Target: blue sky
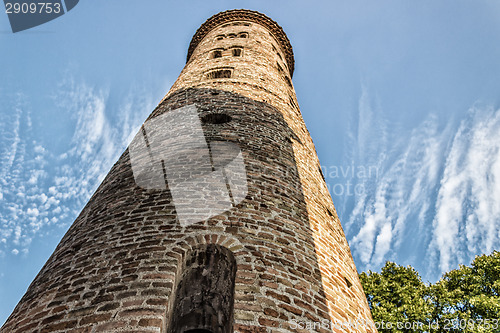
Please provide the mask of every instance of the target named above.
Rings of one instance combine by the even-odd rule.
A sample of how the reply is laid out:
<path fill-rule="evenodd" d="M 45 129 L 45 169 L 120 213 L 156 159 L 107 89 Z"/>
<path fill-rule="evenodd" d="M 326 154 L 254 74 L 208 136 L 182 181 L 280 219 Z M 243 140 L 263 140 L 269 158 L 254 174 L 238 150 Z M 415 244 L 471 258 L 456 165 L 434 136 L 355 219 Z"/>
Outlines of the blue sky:
<path fill-rule="evenodd" d="M 478 254 L 500 249 L 500 48 L 500 2 L 496 1 L 294 1 L 135 1 L 129 0 L 81 1 L 72 11 L 49 23 L 23 32 L 12 34 L 6 14 L 0 15 L 0 323 L 4 322 L 74 219 L 142 123 L 168 90 L 182 69 L 190 39 L 198 27 L 211 15 L 226 9 L 245 8 L 261 11 L 281 24 L 294 46 L 296 69 L 293 79 L 302 114 L 313 138 L 333 198 L 359 271 L 379 270 L 386 260 L 416 267 L 425 281 L 435 281 L 446 271 L 468 263 Z"/>

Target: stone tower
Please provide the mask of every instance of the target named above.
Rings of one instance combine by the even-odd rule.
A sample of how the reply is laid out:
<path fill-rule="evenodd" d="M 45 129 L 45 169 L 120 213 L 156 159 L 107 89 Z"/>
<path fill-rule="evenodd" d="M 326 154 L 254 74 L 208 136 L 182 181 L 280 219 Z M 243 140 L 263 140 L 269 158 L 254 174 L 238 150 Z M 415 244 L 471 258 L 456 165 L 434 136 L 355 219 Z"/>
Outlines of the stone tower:
<path fill-rule="evenodd" d="M 1 333 L 22 332 L 214 332 L 374 332 L 371 316 L 348 245 L 323 177 L 313 143 L 300 113 L 292 82 L 294 59 L 291 45 L 281 26 L 264 15 L 250 10 L 230 10 L 210 17 L 196 32 L 189 47 L 186 65 L 172 88 L 150 116 L 68 231 L 2 328 Z"/>

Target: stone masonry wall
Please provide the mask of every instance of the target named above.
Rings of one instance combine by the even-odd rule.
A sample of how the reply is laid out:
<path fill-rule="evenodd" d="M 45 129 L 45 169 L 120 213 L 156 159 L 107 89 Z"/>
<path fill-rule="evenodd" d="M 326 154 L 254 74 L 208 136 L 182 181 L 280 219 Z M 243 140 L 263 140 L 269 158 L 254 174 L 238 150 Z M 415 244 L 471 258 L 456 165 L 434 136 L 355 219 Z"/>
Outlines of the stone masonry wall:
<path fill-rule="evenodd" d="M 206 33 L 193 49 L 188 63 L 168 94 L 151 115 L 149 120 L 186 105 L 195 105 L 200 117 L 207 142 L 222 141 L 236 143 L 243 153 L 248 191 L 244 200 L 228 211 L 202 222 L 187 226 L 180 226 L 169 189 L 143 189 L 134 182 L 128 149 L 119 159 L 62 240 L 0 331 L 4 333 L 19 332 L 166 332 L 173 313 L 173 302 L 187 254 L 205 244 L 216 244 L 231 251 L 236 261 L 233 331 L 241 332 L 310 332 L 293 324 L 325 320 L 373 322 L 344 234 L 322 176 L 314 146 L 301 116 L 291 81 L 290 50 L 283 45 L 283 39 L 270 34 L 269 26 L 275 23 L 259 14 L 243 10 L 246 21 L 236 12 L 233 21 L 229 17 Z M 375 332 L 367 327 L 338 328 L 314 328 L 320 332 Z M 230 121 L 219 123 L 208 121 L 213 114 L 229 115 Z M 214 77 L 213 70 L 229 70 L 232 77 Z M 239 56 L 232 51 L 235 46 L 242 50 Z M 221 57 L 213 56 L 215 50 L 221 50 Z"/>
<path fill-rule="evenodd" d="M 220 89 L 237 93 L 255 100 L 269 103 L 280 111 L 292 131 L 291 140 L 308 212 L 310 225 L 322 274 L 323 284 L 328 300 L 329 311 L 332 320 L 342 322 L 353 320 L 372 322 L 371 316 L 345 236 L 322 174 L 314 145 L 301 115 L 291 80 L 294 64 L 287 64 L 289 48 L 257 19 L 255 21 L 247 20 L 222 23 L 206 34 L 192 53 L 188 63 L 167 96 L 181 87 L 202 87 Z M 226 67 L 234 68 L 231 78 L 207 80 L 205 74 L 211 70 Z M 228 52 L 223 52 L 222 57 L 214 59 L 211 52 L 218 49 L 229 50 L 235 46 L 243 48 L 242 57 L 234 57 Z M 243 35 L 247 38 L 238 38 Z"/>

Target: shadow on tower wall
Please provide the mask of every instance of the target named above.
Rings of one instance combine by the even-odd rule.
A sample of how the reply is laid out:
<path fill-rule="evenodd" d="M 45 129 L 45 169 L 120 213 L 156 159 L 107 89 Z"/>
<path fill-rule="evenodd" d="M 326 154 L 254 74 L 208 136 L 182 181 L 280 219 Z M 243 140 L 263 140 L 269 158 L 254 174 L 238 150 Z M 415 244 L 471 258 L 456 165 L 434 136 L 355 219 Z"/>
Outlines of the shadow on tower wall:
<path fill-rule="evenodd" d="M 177 286 L 180 282 L 188 253 L 202 244 L 217 244 L 232 251 L 237 264 L 234 300 L 234 332 L 266 332 L 265 327 L 296 331 L 293 322 L 319 322 L 330 319 L 308 214 L 294 155 L 292 141 L 301 142 L 288 126 L 280 112 L 272 106 L 234 93 L 219 90 L 191 88 L 174 92 L 156 108 L 148 119 L 152 119 L 172 110 L 194 104 L 197 108 L 207 142 L 224 141 L 238 145 L 242 153 L 246 174 L 247 196 L 230 210 L 201 222 L 185 226 L 181 226 L 168 184 L 164 189 L 143 189 L 135 181 L 127 148 L 68 231 L 2 328 L 1 332 L 43 332 L 66 331 L 75 328 L 93 327 L 97 331 L 128 329 L 137 332 L 153 328 L 166 332 L 170 317 L 177 315 L 172 311 Z"/>

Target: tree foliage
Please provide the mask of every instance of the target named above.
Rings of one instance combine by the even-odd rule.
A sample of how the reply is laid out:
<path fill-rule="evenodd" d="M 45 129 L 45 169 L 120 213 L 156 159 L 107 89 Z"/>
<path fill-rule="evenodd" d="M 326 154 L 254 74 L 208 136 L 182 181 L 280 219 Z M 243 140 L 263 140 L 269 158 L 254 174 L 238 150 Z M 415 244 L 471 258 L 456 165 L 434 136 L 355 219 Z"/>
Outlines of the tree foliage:
<path fill-rule="evenodd" d="M 392 262 L 386 262 L 380 273 L 370 271 L 361 273 L 360 278 L 375 322 L 379 332 L 500 332 L 500 252 L 495 251 L 490 255 L 477 256 L 469 267 L 462 264 L 459 268 L 444 274 L 442 278 L 434 284 L 428 284 L 424 283 L 416 270 L 410 266 L 399 266 Z"/>

